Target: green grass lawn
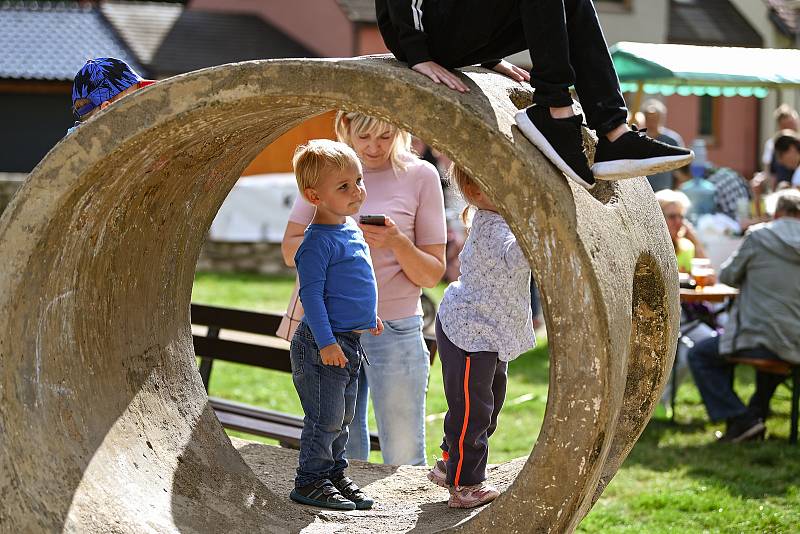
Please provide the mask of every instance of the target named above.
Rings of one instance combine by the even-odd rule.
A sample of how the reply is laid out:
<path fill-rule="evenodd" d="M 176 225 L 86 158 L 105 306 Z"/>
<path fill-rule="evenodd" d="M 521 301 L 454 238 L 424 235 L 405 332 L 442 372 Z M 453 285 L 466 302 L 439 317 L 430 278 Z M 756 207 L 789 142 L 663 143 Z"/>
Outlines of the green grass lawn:
<path fill-rule="evenodd" d="M 800 533 L 800 448 L 788 446 L 789 397 L 787 388 L 780 387 L 772 406 L 775 413 L 768 422 L 768 440 L 734 446 L 714 443 L 713 432 L 722 426 L 709 424 L 697 390 L 689 383 L 679 389 L 677 408 L 677 424 L 653 419 L 614 479 L 580 527 L 579 532 L 680 533 L 684 532 L 777 533 Z M 491 441 L 490 462 L 495 463 L 528 454 L 539 432 L 546 404 L 549 367 L 546 340 L 540 340 L 539 346 L 510 364 L 507 400 L 500 417 L 498 429 Z M 198 273 L 193 292 L 193 302 L 257 310 L 283 312 L 293 287 L 293 278 L 256 275 L 225 275 Z M 303 414 L 289 374 L 222 362 L 216 362 L 209 394 L 290 413 Z M 427 448 L 429 460 L 438 454 L 443 414 L 446 408 L 438 359 L 432 368 L 427 403 Z M 740 369 L 737 375 L 737 389 L 745 398 L 753 392 L 752 369 Z M 445 286 L 441 285 L 428 293 L 438 302 Z M 371 460 L 380 462 L 380 452 L 372 452 Z"/>

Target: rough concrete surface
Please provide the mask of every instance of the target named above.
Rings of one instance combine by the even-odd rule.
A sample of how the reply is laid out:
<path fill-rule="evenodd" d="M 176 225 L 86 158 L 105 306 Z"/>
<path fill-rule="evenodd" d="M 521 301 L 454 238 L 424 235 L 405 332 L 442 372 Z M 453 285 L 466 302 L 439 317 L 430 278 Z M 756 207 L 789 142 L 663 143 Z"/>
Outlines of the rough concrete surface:
<path fill-rule="evenodd" d="M 346 532 L 350 533 L 395 532 L 434 533 L 461 522 L 477 514 L 480 510 L 451 509 L 447 506 L 448 492 L 426 480 L 427 467 L 376 465 L 353 460 L 347 473 L 377 501 L 372 510 L 366 511 L 340 512 L 303 506 L 298 507 L 307 513 L 307 525 L 302 532 Z M 233 438 L 233 444 L 259 479 L 276 492 L 279 500 L 283 506 L 299 508 L 287 497 L 293 486 L 293 479 L 297 462 L 297 451 L 273 447 Z M 488 478 L 500 489 L 504 490 L 512 483 L 526 459 L 521 458 L 499 465 L 489 465 L 487 471 Z"/>
<path fill-rule="evenodd" d="M 678 320 L 676 261 L 659 208 L 644 178 L 602 185 L 591 194 L 565 180 L 513 127 L 513 113 L 531 100 L 527 88 L 480 68 L 464 72 L 472 91 L 461 96 L 386 58 L 359 59 L 254 61 L 212 68 L 165 80 L 124 99 L 62 140 L 40 163 L 0 219 L 0 477 L 0 529 L 4 532 L 289 532 L 307 528 L 325 531 L 333 516 L 285 503 L 285 480 L 267 485 L 258 457 L 290 462 L 264 446 L 246 445 L 236 452 L 209 407 L 194 360 L 189 317 L 192 280 L 201 244 L 216 211 L 248 162 L 269 143 L 303 119 L 330 109 L 356 110 L 387 119 L 425 139 L 471 172 L 500 207 L 527 254 L 542 292 L 551 353 L 550 384 L 546 415 L 534 449 L 504 494 L 481 512 L 468 517 L 444 512 L 440 495 L 421 482 L 419 470 L 400 468 L 388 478 L 405 477 L 411 489 L 398 495 L 410 515 L 389 519 L 378 511 L 342 525 L 372 531 L 403 523 L 468 532 L 567 532 L 573 530 L 608 483 L 643 429 L 671 368 Z M 362 475 L 379 480 L 394 468 L 367 466 Z M 497 473 L 514 473 L 517 463 L 495 468 Z M 385 485 L 375 482 L 379 497 Z"/>

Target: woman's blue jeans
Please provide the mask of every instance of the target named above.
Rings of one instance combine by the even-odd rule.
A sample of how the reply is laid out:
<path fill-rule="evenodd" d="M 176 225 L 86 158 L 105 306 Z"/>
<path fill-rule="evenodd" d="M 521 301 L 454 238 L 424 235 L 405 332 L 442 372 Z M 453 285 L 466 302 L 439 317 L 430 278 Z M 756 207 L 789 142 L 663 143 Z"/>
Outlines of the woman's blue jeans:
<path fill-rule="evenodd" d="M 362 365 L 359 377 L 355 419 L 350 426 L 350 436 L 347 447 L 347 458 L 365 460 L 369 457 L 368 399 L 371 395 L 377 423 L 384 463 L 396 465 L 426 465 L 425 440 L 425 401 L 429 371 L 429 354 L 422 333 L 422 316 L 413 316 L 406 318 L 384 321 L 384 332 L 379 337 L 364 333 L 360 339 L 369 360 L 369 365 Z"/>

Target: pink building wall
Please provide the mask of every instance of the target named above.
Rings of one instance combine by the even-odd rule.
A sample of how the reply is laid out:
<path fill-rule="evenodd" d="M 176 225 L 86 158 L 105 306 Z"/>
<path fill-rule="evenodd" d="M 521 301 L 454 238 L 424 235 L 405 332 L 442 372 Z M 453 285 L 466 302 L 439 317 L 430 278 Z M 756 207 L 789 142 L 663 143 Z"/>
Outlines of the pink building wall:
<path fill-rule="evenodd" d="M 714 140 L 707 145 L 708 159 L 716 165 L 730 167 L 748 178 L 759 169 L 760 149 L 758 138 L 759 118 L 759 102 L 757 98 L 733 97 L 718 97 L 714 103 Z M 700 98 L 695 96 L 685 97 L 674 95 L 663 99 L 668 108 L 667 126 L 681 134 L 688 145 L 692 143 L 699 133 Z"/>
<path fill-rule="evenodd" d="M 354 27 L 335 0 L 191 0 L 188 8 L 212 11 L 223 11 L 231 13 L 244 13 L 258 15 L 321 56 L 336 57 L 348 57 L 354 55 L 355 37 Z"/>

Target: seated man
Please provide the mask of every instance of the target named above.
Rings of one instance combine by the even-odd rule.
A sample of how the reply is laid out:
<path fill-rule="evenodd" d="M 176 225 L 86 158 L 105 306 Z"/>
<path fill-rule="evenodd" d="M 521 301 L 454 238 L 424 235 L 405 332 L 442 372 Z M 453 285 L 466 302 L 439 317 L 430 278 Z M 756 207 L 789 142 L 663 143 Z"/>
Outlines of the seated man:
<path fill-rule="evenodd" d="M 757 373 L 756 391 L 746 407 L 733 390 L 732 380 L 734 367 L 727 359 L 731 357 L 766 359 L 780 359 L 793 363 L 800 363 L 800 252 L 800 191 L 786 190 L 779 193 L 773 222 L 751 226 L 740 247 L 722 266 L 719 279 L 723 283 L 740 288 L 740 293 L 733 306 L 724 333 L 698 343 L 689 353 L 689 363 L 696 383 L 712 422 L 726 420 L 726 432 L 719 437 L 720 441 L 739 442 L 763 436 L 770 399 L 778 385 L 784 380 L 783 376 Z"/>

